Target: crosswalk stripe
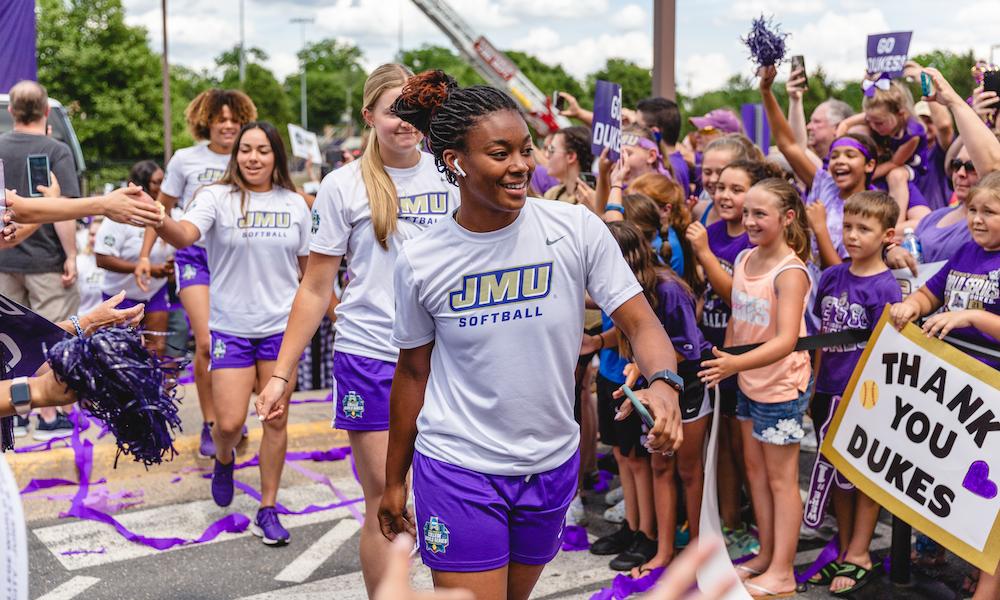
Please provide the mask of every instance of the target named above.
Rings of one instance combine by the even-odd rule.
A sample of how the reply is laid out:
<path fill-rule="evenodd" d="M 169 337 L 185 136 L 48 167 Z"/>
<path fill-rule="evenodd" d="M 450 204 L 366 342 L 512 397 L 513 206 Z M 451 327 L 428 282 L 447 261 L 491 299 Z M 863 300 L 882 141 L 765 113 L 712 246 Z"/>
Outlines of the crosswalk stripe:
<path fill-rule="evenodd" d="M 354 519 L 343 519 L 328 531 L 290 563 L 274 578 L 281 581 L 301 583 L 308 579 L 319 566 L 338 551 L 344 542 L 352 537 L 360 528 L 360 523 Z"/>
<path fill-rule="evenodd" d="M 76 597 L 100 581 L 100 578 L 81 576 L 76 576 L 44 595 L 35 599 L 38 600 L 70 600 Z"/>
<path fill-rule="evenodd" d="M 34 529 L 33 533 L 45 545 L 67 570 L 72 571 L 156 554 L 160 551 L 127 540 L 109 526 L 95 521 L 75 520 L 52 526 Z M 179 537 L 187 539 L 197 538 L 210 524 L 226 515 L 238 512 L 253 517 L 258 507 L 254 500 L 243 494 L 237 494 L 231 506 L 224 508 L 217 507 L 211 499 L 122 513 L 116 517 L 126 528 L 149 537 Z M 319 483 L 282 489 L 279 500 L 291 510 L 299 510 L 311 504 L 322 505 L 338 501 L 326 486 Z M 337 520 L 350 515 L 346 507 L 302 515 L 281 516 L 283 525 L 287 528 Z M 352 477 L 332 482 L 349 498 L 360 497 L 360 487 Z M 240 534 L 221 534 L 208 544 L 251 535 L 248 531 Z M 176 546 L 167 552 L 188 546 Z M 80 553 L 80 549 L 93 552 Z"/>

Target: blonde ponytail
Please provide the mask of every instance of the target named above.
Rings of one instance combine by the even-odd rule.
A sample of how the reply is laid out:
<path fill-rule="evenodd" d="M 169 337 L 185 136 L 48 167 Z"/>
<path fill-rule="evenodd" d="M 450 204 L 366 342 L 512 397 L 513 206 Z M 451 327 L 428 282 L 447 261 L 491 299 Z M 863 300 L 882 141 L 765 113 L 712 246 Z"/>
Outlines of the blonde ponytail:
<path fill-rule="evenodd" d="M 368 198 L 372 224 L 376 239 L 383 249 L 388 249 L 388 240 L 396 232 L 399 207 L 396 186 L 386 171 L 380 152 L 379 144 L 375 130 L 369 129 L 367 143 L 361 158 L 361 173 Z M 392 63 L 382 65 L 374 70 L 365 82 L 363 93 L 363 102 L 366 109 L 372 110 L 378 99 L 386 90 L 403 86 L 412 73 L 402 65 Z"/>

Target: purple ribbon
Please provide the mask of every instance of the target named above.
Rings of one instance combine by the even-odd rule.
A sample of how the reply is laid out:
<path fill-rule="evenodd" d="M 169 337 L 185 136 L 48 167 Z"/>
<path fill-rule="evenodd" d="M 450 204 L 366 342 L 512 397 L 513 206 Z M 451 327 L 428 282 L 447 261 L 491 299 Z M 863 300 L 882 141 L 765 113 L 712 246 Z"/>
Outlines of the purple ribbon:
<path fill-rule="evenodd" d="M 332 483 L 328 477 L 305 467 L 294 462 L 292 462 L 288 465 L 293 469 L 310 478 L 315 482 L 322 484 L 329 488 L 336 498 L 342 502 L 346 502 L 350 499 L 339 488 Z M 352 516 L 360 523 L 364 523 L 365 517 L 354 503 L 347 505 Z"/>
<path fill-rule="evenodd" d="M 614 579 L 611 587 L 600 590 L 591 596 L 589 600 L 624 600 L 635 594 L 646 592 L 654 586 L 666 569 L 661 566 L 650 571 L 647 575 L 634 579 L 627 575 L 623 574 L 618 574 Z"/>
<path fill-rule="evenodd" d="M 299 404 L 326 403 L 333 402 L 333 396 L 332 391 L 327 397 L 323 398 L 290 399 L 289 403 L 290 405 Z"/>
<path fill-rule="evenodd" d="M 360 497 L 330 504 L 320 506 L 314 505 L 310 505 L 300 510 L 296 511 L 291 510 L 284 506 L 280 503 L 276 502 L 275 507 L 279 514 L 288 515 L 301 515 L 324 511 L 342 507 L 347 507 L 363 501 L 363 497 Z M 241 490 L 255 500 L 259 502 L 263 496 L 256 489 L 249 485 L 238 480 L 234 480 L 235 487 Z"/>
<path fill-rule="evenodd" d="M 839 556 L 839 544 L 836 536 L 830 540 L 810 567 L 796 575 L 796 582 L 800 584 L 804 583 L 820 571 L 830 563 L 836 560 Z"/>
<path fill-rule="evenodd" d="M 600 493 L 609 491 L 609 484 L 615 476 L 611 473 L 602 469 L 598 471 L 597 481 L 594 483 L 593 492 Z"/>
<path fill-rule="evenodd" d="M 881 73 L 875 80 L 865 78 L 862 82 L 862 88 L 864 96 L 868 98 L 874 97 L 877 89 L 884 91 L 888 91 L 891 87 L 890 78 L 887 73 Z"/>

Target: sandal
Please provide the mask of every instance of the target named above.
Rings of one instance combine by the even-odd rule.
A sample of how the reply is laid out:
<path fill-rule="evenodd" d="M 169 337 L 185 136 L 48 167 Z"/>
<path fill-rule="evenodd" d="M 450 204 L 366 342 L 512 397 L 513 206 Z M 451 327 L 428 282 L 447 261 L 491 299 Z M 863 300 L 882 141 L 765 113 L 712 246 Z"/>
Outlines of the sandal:
<path fill-rule="evenodd" d="M 774 592 L 756 584 L 744 582 L 744 585 L 748 592 L 751 598 L 762 598 L 766 599 L 771 598 L 787 598 L 797 596 L 797 588 L 787 592 Z"/>
<path fill-rule="evenodd" d="M 742 571 L 737 573 L 742 582 L 748 579 L 762 574 L 762 571 L 749 567 L 745 565 L 736 565 L 737 571 Z"/>
<path fill-rule="evenodd" d="M 831 561 L 806 581 L 811 585 L 822 586 L 829 586 L 833 580 L 841 566 L 840 564 L 835 561 Z"/>
<path fill-rule="evenodd" d="M 834 577 L 843 577 L 852 580 L 854 584 L 846 588 L 835 591 L 831 591 L 832 595 L 843 596 L 849 595 L 857 591 L 866 585 L 871 579 L 874 574 L 873 568 L 869 569 L 851 562 L 845 562 L 841 564 Z"/>

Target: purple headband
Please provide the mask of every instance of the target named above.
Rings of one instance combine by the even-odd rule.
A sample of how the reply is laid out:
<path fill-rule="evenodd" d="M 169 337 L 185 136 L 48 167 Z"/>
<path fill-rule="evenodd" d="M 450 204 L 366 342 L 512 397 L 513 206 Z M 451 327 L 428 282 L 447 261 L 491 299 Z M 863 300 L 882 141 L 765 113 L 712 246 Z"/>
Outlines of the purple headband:
<path fill-rule="evenodd" d="M 621 145 L 637 146 L 649 150 L 655 150 L 657 154 L 656 170 L 662 175 L 670 177 L 670 172 L 664 168 L 662 155 L 658 144 L 644 137 L 633 134 L 624 134 L 621 139 Z"/>
<path fill-rule="evenodd" d="M 853 138 L 849 137 L 840 137 L 831 144 L 830 155 L 834 149 L 840 147 L 848 147 L 853 148 L 859 151 L 863 154 L 867 161 L 873 159 L 869 151 L 864 144 Z"/>

